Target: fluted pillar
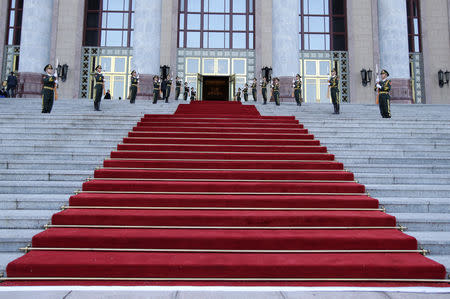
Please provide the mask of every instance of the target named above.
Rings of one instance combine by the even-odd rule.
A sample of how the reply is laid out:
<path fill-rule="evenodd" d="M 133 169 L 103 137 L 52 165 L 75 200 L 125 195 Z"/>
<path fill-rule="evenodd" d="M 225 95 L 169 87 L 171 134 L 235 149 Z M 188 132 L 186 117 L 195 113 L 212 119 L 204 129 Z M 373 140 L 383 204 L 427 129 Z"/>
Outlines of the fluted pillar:
<path fill-rule="evenodd" d="M 292 93 L 292 81 L 297 73 L 300 71 L 299 50 L 299 0 L 286 0 L 280 1 L 273 1 L 272 18 L 272 41 L 273 45 L 272 58 L 273 77 L 280 77 L 280 97 L 282 101 L 293 100 Z"/>
<path fill-rule="evenodd" d="M 409 56 L 408 35 L 407 18 L 406 1 L 402 0 L 378 0 L 378 16 L 379 36 L 380 58 L 381 68 L 388 70 L 392 81 L 392 86 L 391 97 L 392 101 L 407 103 L 413 103 L 410 72 L 409 65 Z"/>
<path fill-rule="evenodd" d="M 51 32 L 53 23 L 58 21 L 52 19 L 53 13 L 53 0 L 24 0 L 23 5 L 23 11 L 21 35 L 19 71 L 19 85 L 18 94 L 22 97 L 39 97 L 41 93 L 43 67 L 50 62 L 51 38 Z"/>
<path fill-rule="evenodd" d="M 133 60 L 134 68 L 140 75 L 140 84 L 138 98 L 145 99 L 149 99 L 153 93 L 153 86 L 152 81 L 154 76 L 159 74 L 160 62 L 161 23 L 162 21 L 162 0 L 154 0 L 150 1 L 146 0 L 135 0 L 135 5 L 133 51 Z"/>

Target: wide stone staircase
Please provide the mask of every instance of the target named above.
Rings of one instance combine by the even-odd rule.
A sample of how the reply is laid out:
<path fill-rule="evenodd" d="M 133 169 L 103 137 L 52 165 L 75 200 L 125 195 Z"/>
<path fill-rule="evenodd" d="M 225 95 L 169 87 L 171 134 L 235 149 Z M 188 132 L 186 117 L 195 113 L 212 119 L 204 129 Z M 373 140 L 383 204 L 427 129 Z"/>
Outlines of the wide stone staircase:
<path fill-rule="evenodd" d="M 94 169 L 101 165 L 103 161 L 145 113 L 173 113 L 178 105 L 174 103 L 153 105 L 149 102 L 140 101 L 133 105 L 126 101 L 102 101 L 101 113 L 93 111 L 92 101 L 76 99 L 72 100 L 60 100 L 55 103 L 51 114 L 41 114 L 41 99 L 0 99 L 0 272 L 4 271 L 7 263 L 23 254 L 19 248 L 27 245 L 31 240 L 32 236 L 43 230 L 43 226 L 48 223 L 52 214 L 59 211 L 61 206 L 68 202 L 69 197 L 75 191 L 80 189 L 84 180 L 93 174 Z"/>
<path fill-rule="evenodd" d="M 257 106 L 262 115 L 293 115 L 320 140 L 323 145 L 328 147 L 329 152 L 335 154 L 337 160 L 344 163 L 347 169 L 354 172 L 356 179 L 365 186 L 372 197 L 377 198 L 389 214 L 396 216 L 398 223 L 408 228 L 406 233 L 416 237 L 421 247 L 430 251 L 429 257 L 445 265 L 449 273 L 450 266 L 450 105 L 392 105 L 392 119 L 381 119 L 377 105 L 355 105 L 347 104 L 341 105 L 341 115 L 332 115 L 332 104 L 305 104 L 299 107 L 286 103 L 279 107 L 273 105 Z"/>
<path fill-rule="evenodd" d="M 332 105 L 307 104 L 300 107 L 284 103 L 279 107 L 257 103 L 257 107 L 262 115 L 294 115 L 335 155 L 337 160 L 343 163 L 369 191 L 372 196 L 379 199 L 389 213 L 397 217 L 399 223 L 408 227 L 408 233 L 416 237 L 422 247 L 431 251 L 430 257 L 450 268 L 450 123 L 450 106 L 423 106 L 401 105 L 392 107 L 393 119 L 381 119 L 376 105 L 342 105 L 342 115 L 332 115 Z M 0 269 L 5 269 L 7 263 L 22 254 L 18 249 L 27 245 L 33 235 L 41 231 L 50 218 L 68 199 L 103 161 L 145 113 L 174 113 L 178 103 L 174 102 L 154 105 L 146 101 L 139 101 L 134 106 L 125 101 L 102 101 L 102 112 L 93 112 L 92 102 L 87 100 L 59 100 L 50 115 L 40 114 L 40 99 L 0 99 Z"/>

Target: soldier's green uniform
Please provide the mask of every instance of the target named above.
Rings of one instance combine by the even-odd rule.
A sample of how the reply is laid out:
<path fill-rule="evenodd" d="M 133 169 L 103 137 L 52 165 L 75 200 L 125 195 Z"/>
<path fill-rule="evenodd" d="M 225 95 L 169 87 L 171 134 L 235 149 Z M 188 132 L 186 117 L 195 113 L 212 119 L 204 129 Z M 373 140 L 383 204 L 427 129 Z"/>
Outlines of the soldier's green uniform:
<path fill-rule="evenodd" d="M 338 114 L 340 113 L 340 109 L 339 94 L 338 96 L 339 90 L 338 86 L 339 84 L 339 79 L 336 77 L 338 76 L 334 76 L 329 79 L 330 92 L 332 101 L 334 108 L 334 114 Z"/>
<path fill-rule="evenodd" d="M 380 113 L 383 118 L 391 118 L 390 103 L 390 95 L 389 93 L 391 89 L 391 80 L 390 80 L 386 78 L 385 80 L 379 82 L 380 88 L 377 88 L 377 86 L 375 86 L 375 90 L 379 92 L 379 105 Z M 380 73 L 386 73 L 389 77 L 389 73 L 384 70 Z"/>
<path fill-rule="evenodd" d="M 189 90 L 190 92 L 189 86 L 185 85 L 184 90 L 184 101 L 187 101 L 187 99 L 189 95 Z"/>
<path fill-rule="evenodd" d="M 238 102 L 241 102 L 241 91 L 238 90 L 236 94 L 236 97 Z"/>
<path fill-rule="evenodd" d="M 97 111 L 101 111 L 100 108 L 101 96 L 102 98 L 104 87 L 104 78 L 103 74 L 97 72 L 94 76 L 95 82 L 94 89 L 95 93 L 94 104 L 94 109 Z"/>
<path fill-rule="evenodd" d="M 181 86 L 182 82 L 180 80 L 176 80 L 176 95 L 175 100 L 179 101 L 178 100 L 180 95 L 181 90 Z"/>
<path fill-rule="evenodd" d="M 56 85 L 55 80 L 56 82 L 56 77 L 47 74 L 43 76 L 42 101 L 42 113 L 49 113 L 51 112 L 54 101 L 54 92 Z"/>
<path fill-rule="evenodd" d="M 138 88 L 139 80 L 137 77 L 131 77 L 130 95 L 130 103 L 134 104 L 135 102 Z"/>
<path fill-rule="evenodd" d="M 159 99 L 160 95 L 160 85 L 159 81 L 154 81 L 153 86 L 154 87 L 153 90 L 153 94 L 154 98 L 153 100 L 153 104 L 156 104 Z"/>
<path fill-rule="evenodd" d="M 301 106 L 301 82 L 300 80 L 296 80 L 294 83 L 294 92 L 295 100 L 298 106 Z"/>
<path fill-rule="evenodd" d="M 251 89 L 252 87 L 252 95 L 255 102 L 257 101 L 257 83 L 254 81 L 252 84 Z"/>
<path fill-rule="evenodd" d="M 172 81 L 171 79 L 167 79 L 166 85 L 165 102 L 168 103 L 168 100 L 170 96 L 171 91 Z"/>
<path fill-rule="evenodd" d="M 263 104 L 266 105 L 267 103 L 267 82 L 264 82 L 264 80 L 261 84 L 262 90 L 262 94 L 264 102 Z"/>
<path fill-rule="evenodd" d="M 190 99 L 191 101 L 195 101 L 196 97 L 196 91 L 192 89 L 191 90 L 190 95 Z"/>
<path fill-rule="evenodd" d="M 278 82 L 274 84 L 272 88 L 273 96 L 275 102 L 278 107 L 280 105 L 279 94 L 280 87 Z"/>
<path fill-rule="evenodd" d="M 246 85 L 243 90 L 244 100 L 247 101 L 248 101 L 248 86 Z"/>

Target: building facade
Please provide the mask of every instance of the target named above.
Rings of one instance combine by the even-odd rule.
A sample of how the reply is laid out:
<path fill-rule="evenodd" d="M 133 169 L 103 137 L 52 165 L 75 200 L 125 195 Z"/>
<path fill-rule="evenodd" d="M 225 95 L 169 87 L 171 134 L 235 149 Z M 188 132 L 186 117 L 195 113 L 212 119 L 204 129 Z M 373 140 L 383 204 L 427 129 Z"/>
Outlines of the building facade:
<path fill-rule="evenodd" d="M 168 73 L 178 77 L 195 87 L 208 78 L 230 78 L 237 87 L 264 77 L 263 68 L 271 68 L 271 75 L 281 79 L 281 97 L 286 101 L 291 101 L 292 81 L 296 73 L 301 74 L 303 82 L 303 97 L 306 102 L 327 102 L 327 82 L 331 68 L 336 68 L 340 77 L 341 100 L 354 103 L 375 103 L 373 87 L 377 71 L 388 69 L 393 83 L 392 97 L 394 102 L 409 103 L 450 104 L 450 89 L 445 76 L 450 68 L 450 0 L 80 0 L 0 0 L 0 39 L 5 43 L 0 49 L 0 58 L 2 62 L 2 81 L 11 70 L 19 75 L 19 95 L 23 97 L 36 97 L 40 95 L 41 75 L 44 66 L 48 63 L 66 66 L 67 79 L 60 83 L 59 96 L 65 98 L 92 98 L 92 74 L 97 63 L 102 65 L 107 85 L 115 99 L 127 97 L 130 71 L 134 68 L 140 75 L 140 99 L 147 99 L 152 95 L 152 76 L 160 74 L 162 66 L 169 66 Z M 443 70 L 440 83 L 438 73 Z"/>

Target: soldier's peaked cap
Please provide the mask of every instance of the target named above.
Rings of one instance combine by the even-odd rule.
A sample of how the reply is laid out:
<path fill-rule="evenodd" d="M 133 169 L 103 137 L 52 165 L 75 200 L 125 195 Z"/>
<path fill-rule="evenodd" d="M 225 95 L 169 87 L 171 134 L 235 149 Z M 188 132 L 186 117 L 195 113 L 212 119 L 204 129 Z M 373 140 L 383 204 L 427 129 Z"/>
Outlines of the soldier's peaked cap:
<path fill-rule="evenodd" d="M 99 70 L 97 69 L 102 68 L 101 65 L 97 65 L 95 69 L 95 70 Z"/>
<path fill-rule="evenodd" d="M 383 69 L 381 72 L 381 74 L 387 74 L 385 75 L 389 76 L 389 72 L 387 70 Z"/>
<path fill-rule="evenodd" d="M 53 70 L 53 66 L 51 64 L 47 64 L 44 68 L 44 71 L 47 71 L 48 68 L 52 68 Z"/>

